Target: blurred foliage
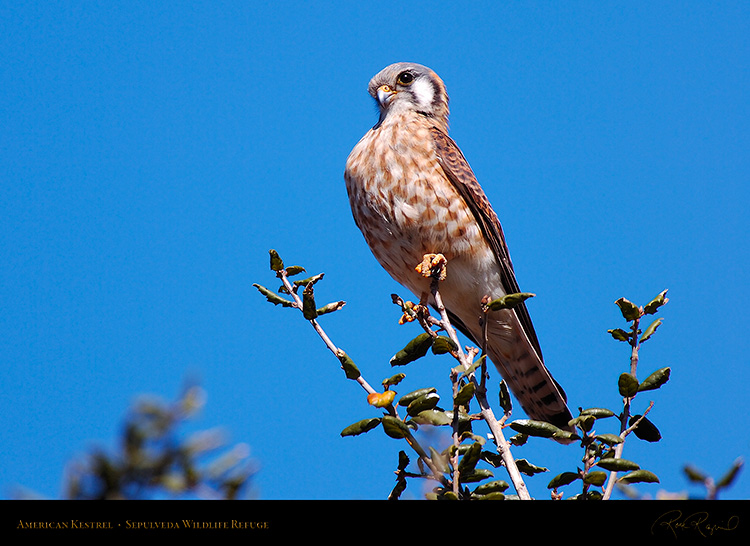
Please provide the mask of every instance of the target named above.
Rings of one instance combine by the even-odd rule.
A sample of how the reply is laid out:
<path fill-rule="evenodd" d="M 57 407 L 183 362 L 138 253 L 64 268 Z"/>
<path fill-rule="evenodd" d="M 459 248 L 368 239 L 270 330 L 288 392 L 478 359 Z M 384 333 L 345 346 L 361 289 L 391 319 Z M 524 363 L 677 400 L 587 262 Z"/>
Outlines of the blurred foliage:
<path fill-rule="evenodd" d="M 110 453 L 97 449 L 70 463 L 66 473 L 64 496 L 70 499 L 97 500 L 128 499 L 238 499 L 245 494 L 255 470 L 253 462 L 249 458 L 249 447 L 245 444 L 239 444 L 227 449 L 222 431 L 215 429 L 200 431 L 183 436 L 179 430 L 189 419 L 194 418 L 204 405 L 205 393 L 199 386 L 189 386 L 177 401 L 168 403 L 155 396 L 142 396 L 131 406 L 125 421 L 118 451 Z"/>

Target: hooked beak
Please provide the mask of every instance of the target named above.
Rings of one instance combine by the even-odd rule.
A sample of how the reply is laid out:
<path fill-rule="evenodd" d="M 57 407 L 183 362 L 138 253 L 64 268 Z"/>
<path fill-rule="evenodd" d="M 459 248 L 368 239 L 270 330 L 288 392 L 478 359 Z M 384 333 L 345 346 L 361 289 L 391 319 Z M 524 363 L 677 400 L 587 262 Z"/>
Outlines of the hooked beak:
<path fill-rule="evenodd" d="M 377 98 L 379 105 L 380 103 L 381 108 L 385 109 L 393 99 L 398 92 L 393 89 L 387 85 L 381 85 L 377 90 Z"/>

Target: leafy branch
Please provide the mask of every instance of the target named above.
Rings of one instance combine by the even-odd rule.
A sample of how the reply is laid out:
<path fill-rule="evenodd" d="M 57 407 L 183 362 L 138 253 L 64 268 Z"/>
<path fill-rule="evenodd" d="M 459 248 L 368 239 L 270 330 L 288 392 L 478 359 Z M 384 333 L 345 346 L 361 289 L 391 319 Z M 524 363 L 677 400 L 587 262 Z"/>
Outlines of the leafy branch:
<path fill-rule="evenodd" d="M 405 488 L 407 478 L 432 479 L 439 484 L 428 497 L 435 498 L 504 498 L 504 492 L 509 486 L 505 481 L 497 480 L 482 484 L 471 491 L 466 485 L 494 477 L 490 470 L 476 467 L 479 461 L 484 460 L 494 467 L 505 466 L 519 499 L 531 499 L 521 473 L 532 475 L 539 470 L 525 461 L 516 461 L 510 452 L 510 445 L 503 435 L 502 426 L 510 411 L 509 397 L 504 389 L 507 406 L 505 415 L 498 421 L 486 399 L 486 378 L 485 357 L 477 358 L 478 348 L 462 348 L 448 317 L 438 289 L 439 281 L 445 277 L 445 258 L 440 255 L 428 255 L 417 269 L 432 280 L 431 289 L 440 318 L 432 317 L 425 305 L 406 302 L 396 295 L 392 296 L 393 302 L 401 307 L 402 314 L 401 323 L 417 321 L 425 330 L 391 358 L 390 366 L 403 366 L 420 358 L 431 350 L 436 355 L 451 354 L 460 364 L 449 372 L 452 383 L 452 406 L 449 411 L 438 407 L 440 398 L 435 387 L 420 388 L 403 396 L 395 403 L 395 392 L 389 388 L 403 381 L 405 374 L 399 373 L 382 381 L 383 392 L 376 391 L 366 380 L 350 356 L 331 341 L 317 320 L 322 308 L 328 312 L 341 309 L 345 302 L 335 302 L 319 309 L 315 304 L 313 288 L 324 274 L 293 282 L 288 278 L 306 271 L 300 266 L 285 267 L 276 250 L 270 250 L 270 266 L 282 283 L 277 294 L 259 284 L 253 284 L 272 304 L 299 309 L 338 360 L 348 379 L 357 381 L 366 392 L 369 404 L 385 411 L 381 417 L 363 419 L 348 426 L 341 432 L 341 436 L 356 436 L 381 426 L 388 437 L 405 440 L 418 456 L 419 473 L 406 471 L 410 458 L 400 451 L 397 471 L 397 484 L 389 498 L 397 498 Z M 441 453 L 430 447 L 426 449 L 412 435 L 421 426 L 451 426 L 452 445 Z M 471 423 L 479 418 L 488 424 L 497 452 L 483 451 L 485 439 L 472 432 Z M 515 305 L 531 295 L 512 295 L 503 301 L 488 302 L 486 312 Z M 476 399 L 480 407 L 480 414 L 468 414 L 471 399 Z M 399 416 L 398 408 L 406 409 L 406 417 Z M 481 370 L 478 380 L 476 371 Z"/>
<path fill-rule="evenodd" d="M 440 398 L 435 387 L 419 388 L 396 399 L 396 392 L 390 388 L 404 380 L 406 374 L 398 373 L 381 381 L 382 391 L 375 390 L 366 380 L 350 356 L 331 341 L 318 322 L 319 316 L 342 309 L 346 302 L 334 302 L 319 308 L 315 304 L 314 287 L 323 277 L 323 273 L 301 280 L 289 280 L 306 270 L 300 266 L 285 267 L 275 250 L 270 250 L 270 266 L 282 283 L 277 293 L 257 284 L 253 284 L 270 303 L 299 310 L 337 358 L 348 379 L 356 381 L 366 391 L 369 404 L 384 411 L 381 416 L 362 419 L 346 427 L 341 433 L 343 437 L 360 435 L 380 426 L 388 437 L 405 440 L 417 455 L 417 472 L 409 470 L 410 460 L 406 452 L 400 450 L 396 472 L 396 483 L 388 499 L 398 499 L 411 479 L 430 480 L 438 483 L 426 497 L 433 499 L 504 499 L 510 485 L 502 480 L 489 480 L 495 476 L 490 469 L 477 466 L 482 461 L 493 467 L 505 467 L 518 499 L 531 499 L 522 475 L 532 476 L 549 470 L 512 456 L 511 447 L 523 445 L 531 437 L 548 438 L 562 444 L 579 444 L 583 452 L 579 468 L 556 475 L 547 485 L 553 499 L 563 499 L 561 488 L 579 482 L 580 490 L 572 499 L 609 500 L 616 485 L 627 494 L 634 483 L 659 483 L 658 476 L 633 461 L 623 458 L 624 444 L 631 435 L 648 442 L 660 441 L 661 433 L 648 417 L 654 406 L 652 400 L 637 414 L 635 409 L 636 395 L 658 389 L 668 382 L 672 368 L 659 368 L 639 382 L 638 373 L 642 345 L 653 337 L 664 320 L 657 318 L 642 330 L 642 323 L 667 303 L 666 289 L 641 308 L 623 297 L 615 302 L 629 327 L 607 330 L 614 339 L 629 344 L 628 369 L 617 378 L 618 393 L 622 398 L 622 409 L 617 412 L 601 407 L 579 408 L 579 414 L 568 423 L 570 430 L 563 430 L 549 423 L 528 419 L 520 419 L 507 423 L 513 407 L 507 385 L 501 380 L 499 402 L 504 414 L 498 419 L 487 401 L 486 340 L 487 314 L 500 309 L 511 309 L 533 295 L 529 293 L 510 294 L 492 301 L 486 298 L 481 302 L 484 313 L 481 324 L 484 334 L 481 348 L 461 346 L 442 301 L 438 283 L 446 277 L 447 262 L 441 254 L 426 255 L 416 269 L 430 281 L 431 295 L 438 316 L 432 316 L 425 302 L 411 303 L 392 293 L 392 301 L 401 310 L 400 324 L 417 322 L 424 330 L 390 358 L 390 367 L 405 366 L 429 353 L 452 356 L 459 364 L 450 369 L 451 397 L 449 410 L 440 407 Z M 716 482 L 693 467 L 684 468 L 689 480 L 705 485 L 708 498 L 714 498 L 734 481 L 742 465 L 740 458 L 724 476 Z M 450 427 L 450 446 L 441 451 L 420 445 L 413 433 L 423 427 Z M 495 445 L 495 450 L 486 449 L 487 439 L 475 433 L 472 428 L 475 421 L 484 421 L 491 431 L 487 436 Z M 597 432 L 598 423 L 612 418 L 618 422 L 617 432 Z M 503 430 L 507 426 L 517 434 L 506 440 Z M 472 401 L 479 406 L 479 412 L 471 413 Z M 483 482 L 472 489 L 468 485 Z"/>

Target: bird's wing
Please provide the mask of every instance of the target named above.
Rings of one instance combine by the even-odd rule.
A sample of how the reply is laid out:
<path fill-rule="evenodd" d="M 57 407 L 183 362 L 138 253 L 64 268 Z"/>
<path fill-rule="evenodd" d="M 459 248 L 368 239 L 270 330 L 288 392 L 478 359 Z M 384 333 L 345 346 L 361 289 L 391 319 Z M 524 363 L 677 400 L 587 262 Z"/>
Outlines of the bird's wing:
<path fill-rule="evenodd" d="M 520 292 L 501 225 L 497 216 L 464 156 L 453 140 L 441 130 L 432 126 L 431 133 L 440 163 L 447 177 L 458 191 L 471 210 L 485 238 L 490 245 L 501 268 L 501 277 L 506 294 Z M 541 360 L 542 358 L 541 348 L 525 304 L 522 303 L 514 309 L 528 338 Z M 466 334 L 466 328 L 459 322 L 455 325 Z"/>

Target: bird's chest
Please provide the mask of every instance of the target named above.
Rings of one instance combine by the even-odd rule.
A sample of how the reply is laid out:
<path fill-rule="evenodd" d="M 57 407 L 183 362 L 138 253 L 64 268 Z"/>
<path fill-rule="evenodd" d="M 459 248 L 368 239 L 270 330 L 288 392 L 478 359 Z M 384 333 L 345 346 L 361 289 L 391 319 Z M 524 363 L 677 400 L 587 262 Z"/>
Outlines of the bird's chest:
<path fill-rule="evenodd" d="M 469 209 L 442 169 L 427 127 L 406 124 L 382 126 L 369 132 L 354 148 L 348 159 L 345 177 L 354 217 L 375 256 L 392 275 L 406 268 L 413 269 L 426 253 L 442 253 L 450 260 L 463 255 L 481 242 L 481 233 Z"/>

